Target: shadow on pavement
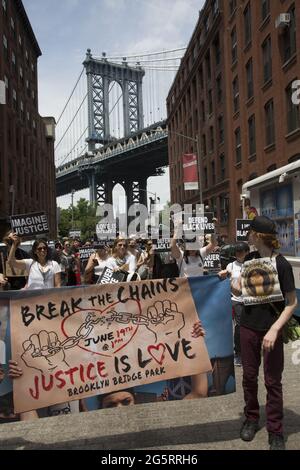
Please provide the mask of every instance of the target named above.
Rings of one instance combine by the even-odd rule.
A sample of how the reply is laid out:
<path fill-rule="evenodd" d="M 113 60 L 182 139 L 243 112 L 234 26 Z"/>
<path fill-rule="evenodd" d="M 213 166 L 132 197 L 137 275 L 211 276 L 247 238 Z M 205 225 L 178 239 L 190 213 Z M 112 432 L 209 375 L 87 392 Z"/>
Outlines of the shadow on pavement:
<path fill-rule="evenodd" d="M 188 425 L 179 427 L 163 429 L 147 430 L 138 432 L 108 436 L 100 436 L 96 438 L 80 438 L 64 442 L 58 442 L 51 444 L 44 444 L 36 442 L 30 442 L 22 438 L 13 438 L 0 442 L 0 449 L 14 449 L 27 450 L 34 449 L 49 450 L 68 449 L 103 450 L 108 449 L 112 450 L 133 449 L 149 447 L 158 448 L 164 446 L 184 445 L 202 443 L 221 442 L 235 440 L 239 438 L 239 433 L 242 420 L 242 415 L 240 419 L 228 420 L 209 423 L 203 423 L 190 426 Z M 299 432 L 300 426 L 300 416 L 289 409 L 285 409 L 285 433 L 286 437 L 292 434 Z M 265 426 L 265 419 L 262 412 L 261 427 Z M 99 420 L 99 427 L 102 425 Z"/>

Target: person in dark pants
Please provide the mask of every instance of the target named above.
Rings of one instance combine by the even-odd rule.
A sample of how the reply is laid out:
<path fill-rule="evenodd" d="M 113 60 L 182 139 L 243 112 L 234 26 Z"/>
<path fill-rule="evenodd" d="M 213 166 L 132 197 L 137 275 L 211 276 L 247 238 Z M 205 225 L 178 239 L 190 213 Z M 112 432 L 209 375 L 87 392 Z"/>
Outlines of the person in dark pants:
<path fill-rule="evenodd" d="M 244 412 L 246 419 L 241 429 L 240 434 L 241 439 L 245 441 L 252 441 L 259 427 L 258 379 L 262 347 L 263 349 L 264 371 L 265 384 L 267 391 L 266 414 L 267 421 L 266 425 L 269 436 L 270 450 L 285 450 L 283 431 L 283 410 L 282 375 L 284 365 L 283 342 L 281 331 L 286 322 L 291 318 L 297 305 L 297 300 L 293 274 L 291 264 L 281 255 L 274 251 L 280 247 L 276 235 L 275 222 L 263 216 L 257 216 L 251 223 L 248 238 L 249 244 L 255 246 L 257 250 L 249 254 L 245 259 L 242 272 L 243 296 L 247 285 L 247 269 L 250 270 L 247 261 L 263 258 L 272 264 L 277 271 L 280 288 L 284 300 L 265 303 L 260 303 L 262 298 L 261 289 L 265 287 L 263 276 L 259 276 L 263 279 L 257 283 L 257 302 L 250 305 L 246 304 L 241 317 L 240 335 L 241 343 L 241 355 L 243 370 L 243 385 L 245 405 Z"/>
<path fill-rule="evenodd" d="M 243 299 L 241 295 L 239 287 L 235 285 L 238 283 L 239 285 L 239 280 L 241 273 L 242 268 L 245 258 L 250 252 L 249 245 L 245 242 L 240 242 L 235 245 L 234 251 L 236 260 L 228 264 L 225 270 L 220 271 L 218 274 L 221 278 L 226 278 L 229 274 L 231 281 L 231 297 L 233 309 L 234 319 L 234 351 L 235 355 L 234 360 L 235 366 L 241 366 L 241 357 L 240 334 L 240 324 L 242 312 L 244 308 Z"/>

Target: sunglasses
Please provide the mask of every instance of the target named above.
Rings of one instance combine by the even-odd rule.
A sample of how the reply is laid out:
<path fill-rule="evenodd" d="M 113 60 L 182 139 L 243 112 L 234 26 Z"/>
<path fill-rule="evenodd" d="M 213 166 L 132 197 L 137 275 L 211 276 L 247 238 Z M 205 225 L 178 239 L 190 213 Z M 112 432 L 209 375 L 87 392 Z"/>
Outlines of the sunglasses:
<path fill-rule="evenodd" d="M 128 245 L 124 244 L 117 244 L 118 247 L 125 247 Z"/>
<path fill-rule="evenodd" d="M 47 247 L 40 247 L 36 249 L 38 250 L 36 251 L 47 251 Z"/>

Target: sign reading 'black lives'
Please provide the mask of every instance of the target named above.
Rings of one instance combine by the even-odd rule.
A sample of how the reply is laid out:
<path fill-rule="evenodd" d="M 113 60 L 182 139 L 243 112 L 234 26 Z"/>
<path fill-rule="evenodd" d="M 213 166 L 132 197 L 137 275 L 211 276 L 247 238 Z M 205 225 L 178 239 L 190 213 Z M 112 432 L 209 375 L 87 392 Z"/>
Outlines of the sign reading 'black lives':
<path fill-rule="evenodd" d="M 14 232 L 15 233 L 20 236 L 26 236 L 41 235 L 49 233 L 49 229 L 47 217 L 43 211 L 39 213 L 16 215 L 11 216 L 11 227 Z"/>

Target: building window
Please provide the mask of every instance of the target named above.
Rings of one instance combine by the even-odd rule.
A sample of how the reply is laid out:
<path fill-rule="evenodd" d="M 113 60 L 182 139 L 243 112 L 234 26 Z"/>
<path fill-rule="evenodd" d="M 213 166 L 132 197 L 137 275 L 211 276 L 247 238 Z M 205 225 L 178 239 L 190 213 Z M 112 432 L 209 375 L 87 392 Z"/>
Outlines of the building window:
<path fill-rule="evenodd" d="M 227 195 L 223 194 L 219 197 L 220 205 L 220 221 L 223 225 L 224 224 L 228 223 L 229 203 L 229 199 Z"/>
<path fill-rule="evenodd" d="M 244 45 L 247 46 L 251 41 L 252 36 L 251 25 L 251 11 L 250 2 L 249 2 L 244 11 Z"/>
<path fill-rule="evenodd" d="M 239 109 L 239 85 L 238 76 L 236 76 L 234 80 L 232 85 L 233 93 L 233 105 L 234 113 L 238 111 Z"/>
<path fill-rule="evenodd" d="M 199 68 L 199 76 L 200 86 L 202 90 L 204 86 L 203 71 L 203 66 L 201 63 L 201 66 Z"/>
<path fill-rule="evenodd" d="M 208 33 L 210 24 L 209 23 L 209 15 L 207 15 L 204 20 L 203 25 L 204 23 L 204 27 L 205 35 L 209 34 Z"/>
<path fill-rule="evenodd" d="M 236 0 L 229 0 L 229 8 L 230 14 L 231 16 L 236 9 Z"/>
<path fill-rule="evenodd" d="M 238 127 L 235 131 L 235 144 L 236 160 L 236 164 L 240 163 L 242 160 L 242 155 L 241 138 L 241 134 L 240 127 Z"/>
<path fill-rule="evenodd" d="M 209 50 L 205 57 L 206 70 L 207 78 L 210 82 L 211 78 L 211 67 L 210 56 L 210 52 Z"/>
<path fill-rule="evenodd" d="M 22 47 L 22 38 L 20 34 L 19 36 L 19 45 L 21 49 Z"/>
<path fill-rule="evenodd" d="M 253 115 L 249 118 L 248 123 L 248 127 L 249 147 L 249 156 L 251 156 L 255 154 L 256 152 L 256 138 L 255 119 L 255 115 Z"/>
<path fill-rule="evenodd" d="M 231 51 L 232 63 L 235 63 L 237 60 L 237 35 L 236 28 L 235 25 L 231 33 Z"/>
<path fill-rule="evenodd" d="M 203 101 L 201 101 L 201 110 L 202 116 L 202 120 L 204 123 L 206 119 L 205 108 L 205 102 Z"/>
<path fill-rule="evenodd" d="M 20 103 L 20 116 L 23 121 L 24 119 L 24 105 L 22 100 Z"/>
<path fill-rule="evenodd" d="M 205 167 L 204 170 L 204 187 L 207 188 L 208 184 L 208 174 L 207 167 Z"/>
<path fill-rule="evenodd" d="M 207 152 L 206 141 L 206 136 L 204 133 L 202 136 L 202 155 L 205 156 L 206 156 Z"/>
<path fill-rule="evenodd" d="M 218 1 L 219 0 L 213 0 L 212 5 L 212 10 L 213 16 L 214 18 L 217 14 L 219 10 Z"/>
<path fill-rule="evenodd" d="M 261 0 L 261 10 L 262 20 L 263 22 L 270 13 L 270 0 Z"/>
<path fill-rule="evenodd" d="M 211 179 L 212 185 L 215 185 L 216 183 L 216 178 L 215 167 L 215 163 L 213 160 L 211 163 Z"/>
<path fill-rule="evenodd" d="M 212 126 L 210 126 L 209 131 L 209 150 L 211 154 L 214 150 L 214 130 Z"/>
<path fill-rule="evenodd" d="M 213 103 L 212 94 L 212 90 L 209 90 L 208 93 L 208 104 L 209 110 L 208 108 L 209 114 L 210 115 L 212 115 L 213 111 Z"/>
<path fill-rule="evenodd" d="M 11 28 L 13 36 L 15 37 L 15 24 L 13 18 L 11 18 Z"/>
<path fill-rule="evenodd" d="M 224 123 L 223 116 L 219 116 L 218 121 L 219 138 L 219 144 L 222 144 L 224 141 Z"/>
<path fill-rule="evenodd" d="M 252 57 L 248 62 L 246 66 L 247 87 L 247 98 L 249 99 L 253 97 L 254 90 L 253 85 L 253 64 Z"/>
<path fill-rule="evenodd" d="M 292 95 L 294 91 L 292 87 L 293 81 L 286 89 L 287 112 L 287 121 L 288 133 L 292 132 L 299 128 L 300 126 L 299 105 L 295 105 L 292 101 Z"/>
<path fill-rule="evenodd" d="M 13 99 L 13 109 L 16 110 L 17 110 L 17 94 L 15 89 L 13 89 L 12 97 Z"/>
<path fill-rule="evenodd" d="M 20 65 L 19 73 L 20 75 L 20 79 L 23 84 L 24 80 L 23 69 Z"/>
<path fill-rule="evenodd" d="M 222 99 L 222 79 L 221 75 L 219 75 L 216 80 L 217 90 L 217 99 L 218 103 L 221 103 Z"/>
<path fill-rule="evenodd" d="M 225 158 L 224 154 L 223 154 L 221 155 L 220 156 L 220 181 L 224 181 L 226 177 L 225 159 Z"/>
<path fill-rule="evenodd" d="M 266 135 L 266 144 L 267 146 L 273 144 L 275 141 L 275 135 L 274 114 L 274 107 L 273 100 L 270 100 L 265 106 L 265 115 Z"/>
<path fill-rule="evenodd" d="M 220 64 L 221 60 L 221 53 L 220 44 L 219 35 L 217 35 L 214 41 L 214 45 L 215 59 L 216 66 L 218 66 Z"/>
<path fill-rule="evenodd" d="M 264 42 L 262 45 L 263 63 L 263 83 L 265 83 L 272 79 L 272 54 L 271 41 L 271 37 L 269 36 Z"/>
<path fill-rule="evenodd" d="M 284 62 L 288 61 L 296 52 L 296 25 L 295 10 L 295 6 L 293 6 L 287 11 L 290 15 L 290 21 L 289 25 L 285 28 L 283 36 L 282 34 L 283 60 Z"/>
<path fill-rule="evenodd" d="M 12 52 L 12 63 L 14 70 L 16 67 L 16 57 L 14 52 Z"/>
<path fill-rule="evenodd" d="M 8 44 L 7 39 L 5 35 L 3 35 L 3 41 L 4 57 L 7 61 L 8 59 Z"/>
<path fill-rule="evenodd" d="M 2 0 L 2 5 L 5 15 L 7 12 L 7 0 Z"/>

